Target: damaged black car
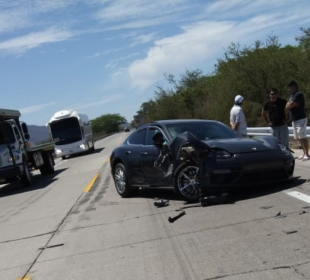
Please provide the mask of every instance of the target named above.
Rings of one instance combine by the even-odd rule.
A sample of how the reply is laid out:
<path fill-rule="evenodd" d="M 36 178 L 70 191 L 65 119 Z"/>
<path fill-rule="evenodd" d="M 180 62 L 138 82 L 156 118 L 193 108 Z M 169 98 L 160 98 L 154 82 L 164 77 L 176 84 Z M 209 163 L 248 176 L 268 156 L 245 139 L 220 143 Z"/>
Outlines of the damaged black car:
<path fill-rule="evenodd" d="M 290 150 L 280 143 L 277 139 L 270 136 L 262 136 L 250 138 L 241 138 L 228 126 L 218 121 L 206 120 L 186 119 L 182 120 L 163 120 L 150 123 L 139 128 L 135 131 L 118 147 L 113 150 L 110 159 L 111 170 L 117 192 L 123 197 L 128 197 L 134 194 L 140 188 L 173 188 L 180 198 L 186 201 L 195 201 L 204 196 L 229 190 L 238 187 L 248 187 L 255 185 L 290 180 L 293 176 L 295 162 Z"/>

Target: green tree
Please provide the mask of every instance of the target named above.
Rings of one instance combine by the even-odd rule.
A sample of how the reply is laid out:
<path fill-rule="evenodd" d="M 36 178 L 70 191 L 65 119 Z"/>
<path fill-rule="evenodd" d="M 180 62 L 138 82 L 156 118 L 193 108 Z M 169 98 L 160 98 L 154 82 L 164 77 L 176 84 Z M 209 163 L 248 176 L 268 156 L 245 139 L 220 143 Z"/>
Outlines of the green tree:
<path fill-rule="evenodd" d="M 119 131 L 119 125 L 122 123 L 126 122 L 126 119 L 118 114 L 106 114 L 91 120 L 92 125 L 93 133 L 98 136 L 101 135 L 108 134 Z"/>

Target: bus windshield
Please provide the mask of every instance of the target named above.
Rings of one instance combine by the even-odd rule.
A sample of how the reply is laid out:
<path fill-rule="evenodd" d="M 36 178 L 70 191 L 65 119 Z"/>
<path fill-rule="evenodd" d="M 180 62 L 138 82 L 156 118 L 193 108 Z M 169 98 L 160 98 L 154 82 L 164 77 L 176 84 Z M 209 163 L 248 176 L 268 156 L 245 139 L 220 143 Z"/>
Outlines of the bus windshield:
<path fill-rule="evenodd" d="M 77 142 L 82 140 L 82 135 L 79 123 L 77 118 L 73 117 L 69 117 L 71 118 L 61 119 L 63 120 L 54 121 L 50 123 L 50 127 L 53 140 L 54 140 L 55 144 L 59 145 L 63 145 L 72 143 Z"/>

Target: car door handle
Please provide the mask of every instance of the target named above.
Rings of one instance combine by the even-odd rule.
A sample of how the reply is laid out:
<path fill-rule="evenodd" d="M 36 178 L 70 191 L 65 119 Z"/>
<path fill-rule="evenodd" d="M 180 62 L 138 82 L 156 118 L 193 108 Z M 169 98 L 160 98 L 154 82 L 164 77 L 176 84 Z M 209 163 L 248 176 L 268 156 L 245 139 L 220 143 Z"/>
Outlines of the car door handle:
<path fill-rule="evenodd" d="M 131 154 L 131 151 L 125 151 L 125 154 Z"/>
<path fill-rule="evenodd" d="M 147 155 L 149 153 L 145 152 L 141 152 L 141 155 Z"/>

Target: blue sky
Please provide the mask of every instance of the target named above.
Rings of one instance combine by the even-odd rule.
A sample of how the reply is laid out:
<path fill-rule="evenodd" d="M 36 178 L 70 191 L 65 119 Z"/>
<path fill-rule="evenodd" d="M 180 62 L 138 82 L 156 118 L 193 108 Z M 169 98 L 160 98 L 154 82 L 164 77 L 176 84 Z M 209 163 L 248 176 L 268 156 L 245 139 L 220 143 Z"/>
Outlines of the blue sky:
<path fill-rule="evenodd" d="M 242 46 L 251 46 L 257 40 L 265 41 L 270 34 L 278 35 L 281 45 L 297 45 L 295 37 L 301 35 L 300 27 L 310 28 L 310 0 L 220 0 L 216 1 L 200 0 L 36 0 L 0 0 L 0 80 L 1 108 L 20 109 L 23 121 L 33 125 L 45 125 L 56 111 L 72 108 L 84 112 L 92 119 L 105 114 L 114 114 L 118 113 L 130 122 L 142 103 L 153 99 L 157 84 L 166 88 L 165 74 L 173 74 L 177 78 L 188 70 L 201 69 L 205 75 L 211 73 L 218 58 L 223 57 L 224 52 L 231 42 L 238 43 Z"/>

